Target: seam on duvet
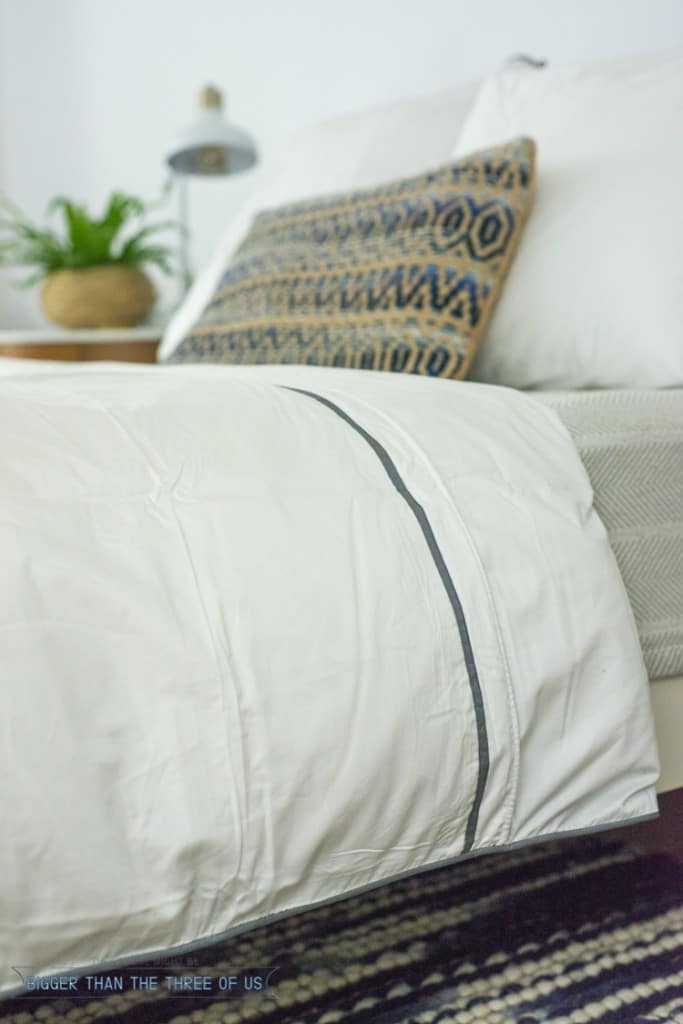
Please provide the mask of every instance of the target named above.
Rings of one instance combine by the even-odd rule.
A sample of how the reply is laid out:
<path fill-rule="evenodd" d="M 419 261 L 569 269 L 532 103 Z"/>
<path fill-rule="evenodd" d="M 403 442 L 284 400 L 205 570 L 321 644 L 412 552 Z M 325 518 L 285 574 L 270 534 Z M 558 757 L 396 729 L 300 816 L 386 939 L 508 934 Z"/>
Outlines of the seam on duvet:
<path fill-rule="evenodd" d="M 190 544 L 176 505 L 176 499 L 172 491 L 167 491 L 168 505 L 176 526 L 191 578 L 197 603 L 210 645 L 219 691 L 219 697 L 223 714 L 223 725 L 221 731 L 223 750 L 228 766 L 231 767 L 231 761 L 226 724 L 228 720 L 226 710 L 225 681 L 217 646 L 207 609 L 204 594 L 201 587 L 192 555 Z M 231 825 L 236 821 L 240 822 L 239 833 L 239 864 L 242 865 L 244 845 L 244 831 L 241 825 L 241 817 L 234 788 L 232 788 L 225 799 L 230 809 Z M 240 737 L 240 755 L 244 765 L 244 756 L 241 730 L 237 730 Z"/>
<path fill-rule="evenodd" d="M 505 811 L 503 817 L 503 833 L 508 841 L 512 832 L 518 792 L 520 767 L 520 746 L 518 712 L 512 680 L 512 672 L 496 606 L 478 549 L 464 521 L 456 503 L 421 446 L 416 443 L 403 427 L 387 414 L 354 395 L 354 402 L 367 408 L 372 414 L 385 421 L 398 434 L 421 461 L 430 475 L 435 485 L 448 503 L 457 519 L 479 571 L 481 582 L 486 594 L 490 616 L 495 632 L 502 663 L 509 710 L 509 723 L 512 736 L 512 761 L 509 794 L 505 801 Z M 348 398 L 344 393 L 339 393 L 341 398 Z M 338 394 L 335 389 L 325 389 L 334 393 Z"/>
<path fill-rule="evenodd" d="M 445 590 L 455 617 L 466 665 L 476 720 L 479 762 L 475 794 L 467 823 L 463 853 L 469 852 L 474 844 L 480 808 L 482 803 L 489 770 L 489 752 L 485 709 L 476 664 L 463 608 L 428 518 L 423 507 L 414 497 L 404 482 L 388 452 L 378 441 L 340 407 L 328 399 L 312 391 L 285 386 L 286 390 L 297 392 L 313 399 L 328 408 L 362 437 L 378 458 L 390 481 L 413 513 L 417 521 Z"/>

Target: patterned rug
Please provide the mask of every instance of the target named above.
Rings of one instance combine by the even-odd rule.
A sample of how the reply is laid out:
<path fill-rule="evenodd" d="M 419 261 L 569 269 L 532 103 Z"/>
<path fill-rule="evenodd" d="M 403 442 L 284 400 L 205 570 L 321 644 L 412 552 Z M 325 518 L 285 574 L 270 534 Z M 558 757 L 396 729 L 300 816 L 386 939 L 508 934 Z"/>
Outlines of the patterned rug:
<path fill-rule="evenodd" d="M 632 846 L 585 838 L 477 859 L 415 877 L 336 904 L 287 919 L 184 957 L 90 977 L 89 986 L 102 988 L 98 994 L 30 994 L 0 1003 L 0 1024 L 113 1021 L 129 1024 L 168 1022 L 175 1024 L 338 1024 L 588 1024 L 683 1023 L 683 864 L 666 855 L 642 855 Z M 156 978 L 157 990 L 130 987 L 140 978 Z M 268 989 L 244 994 L 244 988 L 255 988 L 269 976 Z M 110 991 L 121 982 L 123 991 Z"/>

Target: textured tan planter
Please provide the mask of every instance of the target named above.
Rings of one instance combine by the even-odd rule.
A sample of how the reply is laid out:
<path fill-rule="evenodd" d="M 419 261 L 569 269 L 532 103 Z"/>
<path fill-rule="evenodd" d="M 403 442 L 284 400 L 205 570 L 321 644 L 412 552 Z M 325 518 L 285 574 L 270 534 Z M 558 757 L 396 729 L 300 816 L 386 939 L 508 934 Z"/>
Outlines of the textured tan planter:
<path fill-rule="evenodd" d="M 154 288 L 149 278 L 139 269 L 118 265 L 100 265 L 77 270 L 60 270 L 50 275 L 43 284 L 41 291 L 41 302 L 44 313 L 51 320 L 61 326 L 70 328 L 125 327 L 133 326 L 141 322 L 153 307 L 156 297 Z"/>

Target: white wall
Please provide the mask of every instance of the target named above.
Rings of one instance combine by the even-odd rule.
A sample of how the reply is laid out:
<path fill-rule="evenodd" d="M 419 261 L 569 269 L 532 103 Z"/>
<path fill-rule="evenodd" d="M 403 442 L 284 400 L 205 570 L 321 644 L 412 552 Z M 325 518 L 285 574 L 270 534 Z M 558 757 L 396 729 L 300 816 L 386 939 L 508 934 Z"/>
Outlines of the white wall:
<path fill-rule="evenodd" d="M 555 62 L 587 59 L 683 45 L 683 0 L 420 0 L 40 0 L 0 0 L 0 190 L 37 219 L 53 195 L 64 193 L 99 207 L 114 187 L 153 197 L 165 179 L 162 157 L 179 126 L 192 115 L 195 92 L 209 80 L 227 90 L 229 115 L 255 135 L 266 165 L 291 133 L 322 117 L 374 102 L 436 90 L 483 75 L 512 53 L 521 51 L 545 56 Z M 251 189 L 260 171 L 240 178 L 193 182 L 190 193 L 195 231 L 194 262 L 203 262 L 232 210 Z M 6 271 L 0 274 L 0 326 L 27 326 L 41 321 L 36 295 L 14 291 Z"/>

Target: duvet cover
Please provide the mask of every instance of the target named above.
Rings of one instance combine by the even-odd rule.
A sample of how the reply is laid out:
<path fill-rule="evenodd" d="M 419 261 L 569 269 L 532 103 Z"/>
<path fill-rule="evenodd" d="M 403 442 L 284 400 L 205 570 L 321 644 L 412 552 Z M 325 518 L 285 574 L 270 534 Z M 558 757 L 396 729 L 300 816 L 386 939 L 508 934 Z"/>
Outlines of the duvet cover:
<path fill-rule="evenodd" d="M 0 377 L 0 672 L 3 700 L 0 788 L 0 985 L 6 991 L 19 987 L 19 976 L 95 968 L 163 954 L 449 861 L 558 834 L 598 828 L 655 814 L 658 769 L 646 677 L 632 613 L 579 457 L 555 413 L 518 392 L 481 385 L 368 372 L 292 367 L 56 368 L 19 363 Z"/>

